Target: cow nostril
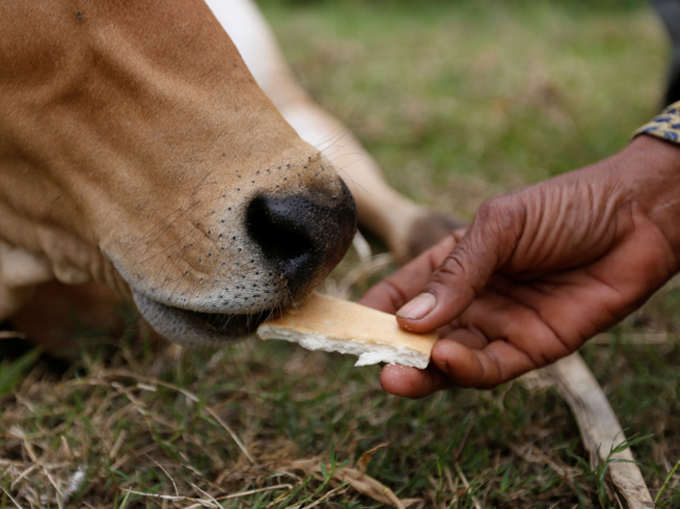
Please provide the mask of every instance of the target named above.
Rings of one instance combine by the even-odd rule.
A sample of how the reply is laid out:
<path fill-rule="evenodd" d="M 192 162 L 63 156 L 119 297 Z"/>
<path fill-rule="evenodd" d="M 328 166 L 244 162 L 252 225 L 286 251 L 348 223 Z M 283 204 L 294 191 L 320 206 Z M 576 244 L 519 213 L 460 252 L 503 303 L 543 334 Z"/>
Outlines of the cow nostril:
<path fill-rule="evenodd" d="M 254 199 L 248 207 L 247 216 L 248 231 L 253 239 L 258 243 L 266 257 L 279 265 L 285 265 L 292 261 L 309 255 L 314 248 L 309 233 L 305 228 L 296 218 L 296 214 L 286 205 L 284 200 L 272 200 L 261 196 Z"/>
<path fill-rule="evenodd" d="M 258 246 L 266 262 L 272 266 L 283 275 L 293 298 L 297 298 L 321 281 L 341 259 L 351 243 L 356 230 L 356 210 L 354 201 L 348 189 L 342 184 L 342 195 L 332 198 L 322 195 L 257 196 L 249 204 L 246 212 L 247 230 L 251 238 Z"/>

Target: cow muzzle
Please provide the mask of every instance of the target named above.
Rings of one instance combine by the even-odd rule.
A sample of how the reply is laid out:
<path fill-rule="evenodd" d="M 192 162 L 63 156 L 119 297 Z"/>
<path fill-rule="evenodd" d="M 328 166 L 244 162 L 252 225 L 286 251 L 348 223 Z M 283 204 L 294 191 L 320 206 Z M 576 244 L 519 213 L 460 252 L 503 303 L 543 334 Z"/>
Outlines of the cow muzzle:
<path fill-rule="evenodd" d="M 351 244 L 356 231 L 356 208 L 351 193 L 339 178 L 339 184 L 333 194 L 307 189 L 302 192 L 275 193 L 267 191 L 257 193 L 244 205 L 241 216 L 242 235 L 233 235 L 224 242 L 229 248 L 223 260 L 210 254 L 212 270 L 203 269 L 200 277 L 193 276 L 193 284 L 183 291 L 162 292 L 152 288 L 132 288 L 134 300 L 141 314 L 156 331 L 168 339 L 183 344 L 220 344 L 244 338 L 253 332 L 260 323 L 299 301 L 324 279 L 340 261 Z M 215 251 L 219 254 L 225 250 L 225 246 L 217 243 Z M 230 235 L 219 234 L 220 240 Z"/>

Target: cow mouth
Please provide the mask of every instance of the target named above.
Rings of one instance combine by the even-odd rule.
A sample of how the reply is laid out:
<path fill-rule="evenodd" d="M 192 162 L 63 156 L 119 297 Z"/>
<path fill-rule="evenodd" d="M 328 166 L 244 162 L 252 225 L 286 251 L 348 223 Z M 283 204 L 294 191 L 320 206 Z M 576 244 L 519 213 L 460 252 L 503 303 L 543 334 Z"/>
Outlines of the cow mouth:
<path fill-rule="evenodd" d="M 249 336 L 253 335 L 260 324 L 276 315 L 279 309 L 267 309 L 246 313 L 237 313 L 233 314 L 219 313 L 199 312 L 167 305 L 159 302 L 137 292 L 133 292 L 133 298 L 139 311 L 146 321 L 163 337 L 177 343 L 195 346 L 216 346 L 244 339 Z"/>
<path fill-rule="evenodd" d="M 206 327 L 219 334 L 224 335 L 236 335 L 249 334 L 256 331 L 258 326 L 272 316 L 273 310 L 266 310 L 255 313 L 247 314 L 233 314 L 193 313 L 197 319 L 202 320 Z"/>

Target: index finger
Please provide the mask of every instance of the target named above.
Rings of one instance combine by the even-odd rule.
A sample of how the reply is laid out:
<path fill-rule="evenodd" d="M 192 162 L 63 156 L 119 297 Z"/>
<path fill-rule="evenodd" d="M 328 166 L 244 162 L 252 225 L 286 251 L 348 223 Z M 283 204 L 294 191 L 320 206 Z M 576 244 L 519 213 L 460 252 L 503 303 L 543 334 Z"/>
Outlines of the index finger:
<path fill-rule="evenodd" d="M 445 373 L 452 385 L 465 388 L 491 389 L 539 367 L 528 354 L 512 344 L 501 339 L 492 341 L 482 349 L 471 348 L 456 340 L 456 333 L 449 338 L 438 341 L 433 348 L 432 357 L 432 362 L 437 368 Z"/>
<path fill-rule="evenodd" d="M 429 280 L 431 275 L 441 264 L 448 254 L 452 251 L 456 244 L 456 231 L 444 238 L 437 244 L 429 249 L 382 281 L 373 286 L 359 301 L 360 304 L 393 314 L 422 290 Z"/>

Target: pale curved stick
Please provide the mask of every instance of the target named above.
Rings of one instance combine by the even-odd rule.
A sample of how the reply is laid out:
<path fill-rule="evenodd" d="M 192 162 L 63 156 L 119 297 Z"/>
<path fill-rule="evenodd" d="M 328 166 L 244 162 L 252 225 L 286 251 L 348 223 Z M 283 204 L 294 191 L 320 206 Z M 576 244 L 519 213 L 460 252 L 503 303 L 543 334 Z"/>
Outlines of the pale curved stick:
<path fill-rule="evenodd" d="M 577 352 L 546 368 L 555 382 L 562 396 L 570 407 L 577 421 L 585 448 L 589 451 L 591 467 L 595 468 L 600 462 L 606 460 L 611 450 L 627 439 L 616 416 L 599 384 L 586 364 Z M 622 508 L 639 509 L 654 509 L 654 504 L 641 472 L 634 459 L 632 452 L 629 447 L 622 452 L 609 456 L 612 461 L 609 465 L 606 478 L 609 495 L 614 497 Z"/>

